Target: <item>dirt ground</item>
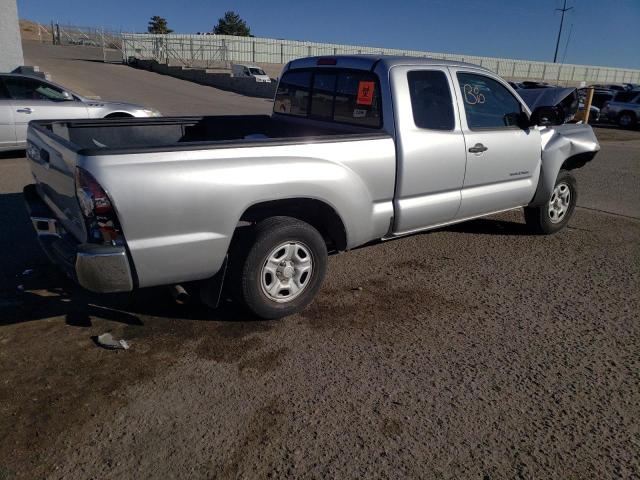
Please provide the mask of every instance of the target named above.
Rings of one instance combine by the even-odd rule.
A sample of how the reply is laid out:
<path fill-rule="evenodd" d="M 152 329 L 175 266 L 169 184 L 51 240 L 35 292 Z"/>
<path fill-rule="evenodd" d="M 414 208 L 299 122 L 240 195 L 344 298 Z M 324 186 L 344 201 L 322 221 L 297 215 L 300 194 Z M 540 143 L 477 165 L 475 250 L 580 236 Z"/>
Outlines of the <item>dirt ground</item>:
<path fill-rule="evenodd" d="M 553 236 L 531 236 L 524 227 L 520 210 L 331 257 L 326 281 L 316 301 L 301 314 L 276 321 L 255 321 L 229 303 L 217 311 L 175 303 L 165 288 L 150 289 L 124 295 L 91 296 L 69 282 L 42 256 L 23 208 L 20 188 L 30 180 L 25 158 L 8 155 L 0 157 L 0 423 L 0 479 L 211 478 L 390 478 L 569 479 L 640 478 L 640 133 L 597 128 L 603 151 L 578 173 L 579 205 L 568 229 Z M 130 341 L 130 351 L 107 351 L 97 346 L 93 337 L 106 332 Z"/>

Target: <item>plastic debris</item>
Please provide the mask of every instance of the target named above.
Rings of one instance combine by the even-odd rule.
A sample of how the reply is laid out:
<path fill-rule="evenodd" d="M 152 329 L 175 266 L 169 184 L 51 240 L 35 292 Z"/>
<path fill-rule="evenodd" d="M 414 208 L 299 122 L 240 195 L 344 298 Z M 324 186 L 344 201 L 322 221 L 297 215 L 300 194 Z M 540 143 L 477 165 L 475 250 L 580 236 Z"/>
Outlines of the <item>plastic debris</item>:
<path fill-rule="evenodd" d="M 25 269 L 22 273 L 22 276 L 28 276 L 34 273 L 35 270 L 30 268 L 29 269 Z"/>
<path fill-rule="evenodd" d="M 98 336 L 97 339 L 97 343 L 104 348 L 109 349 L 121 349 L 128 350 L 130 347 L 129 343 L 125 340 L 121 339 L 117 340 L 113 337 L 111 333 L 105 333 Z"/>
<path fill-rule="evenodd" d="M 17 289 L 20 291 L 24 291 L 25 289 L 24 285 L 21 284 L 17 286 Z"/>

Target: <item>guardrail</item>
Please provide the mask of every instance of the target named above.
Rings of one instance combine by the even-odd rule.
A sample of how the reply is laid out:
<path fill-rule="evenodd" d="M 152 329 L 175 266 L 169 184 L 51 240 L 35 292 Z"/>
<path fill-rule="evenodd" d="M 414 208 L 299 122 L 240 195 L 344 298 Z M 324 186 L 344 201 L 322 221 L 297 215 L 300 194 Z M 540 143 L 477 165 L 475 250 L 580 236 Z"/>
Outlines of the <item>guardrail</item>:
<path fill-rule="evenodd" d="M 163 35 L 122 33 L 122 55 L 125 62 L 129 57 L 154 60 L 165 63 L 175 63 L 188 67 L 209 67 L 221 63 L 240 62 L 284 64 L 294 59 L 309 56 L 318 56 L 348 54 L 378 54 L 415 56 L 467 62 L 479 65 L 495 72 L 505 78 L 539 80 L 558 83 L 565 82 L 608 83 L 640 83 L 640 70 L 586 65 L 564 64 L 478 56 L 398 49 L 391 49 L 370 47 L 285 40 L 255 37 L 242 37 L 222 35 L 187 35 L 175 34 Z"/>

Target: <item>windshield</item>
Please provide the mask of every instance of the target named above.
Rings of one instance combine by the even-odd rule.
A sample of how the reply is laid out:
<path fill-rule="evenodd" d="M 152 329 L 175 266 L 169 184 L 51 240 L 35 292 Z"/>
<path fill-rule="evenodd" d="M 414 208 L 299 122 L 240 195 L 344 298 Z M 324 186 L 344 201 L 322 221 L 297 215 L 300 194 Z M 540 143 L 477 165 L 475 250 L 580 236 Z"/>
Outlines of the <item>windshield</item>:
<path fill-rule="evenodd" d="M 250 73 L 253 75 L 266 75 L 264 71 L 262 69 L 258 68 L 250 68 Z"/>

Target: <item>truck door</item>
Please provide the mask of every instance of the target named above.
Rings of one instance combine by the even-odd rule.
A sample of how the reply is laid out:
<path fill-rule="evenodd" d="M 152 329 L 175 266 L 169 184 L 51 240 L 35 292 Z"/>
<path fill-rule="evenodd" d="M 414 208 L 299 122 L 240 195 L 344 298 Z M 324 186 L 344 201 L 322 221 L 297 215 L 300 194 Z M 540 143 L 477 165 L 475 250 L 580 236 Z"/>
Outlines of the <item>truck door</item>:
<path fill-rule="evenodd" d="M 534 127 L 522 126 L 522 115 L 528 111 L 501 79 L 483 72 L 452 68 L 452 74 L 455 79 L 458 101 L 466 147 L 467 160 L 460 209 L 455 218 L 463 219 L 526 205 L 533 197 L 536 189 L 541 163 L 541 143 L 540 132 Z"/>
<path fill-rule="evenodd" d="M 465 146 L 458 115 L 455 108 L 453 82 L 446 67 L 428 66 L 395 66 L 390 72 L 396 128 L 397 162 L 396 189 L 394 203 L 395 215 L 393 232 L 399 234 L 447 223 L 454 218 L 460 206 L 466 159 Z"/>

